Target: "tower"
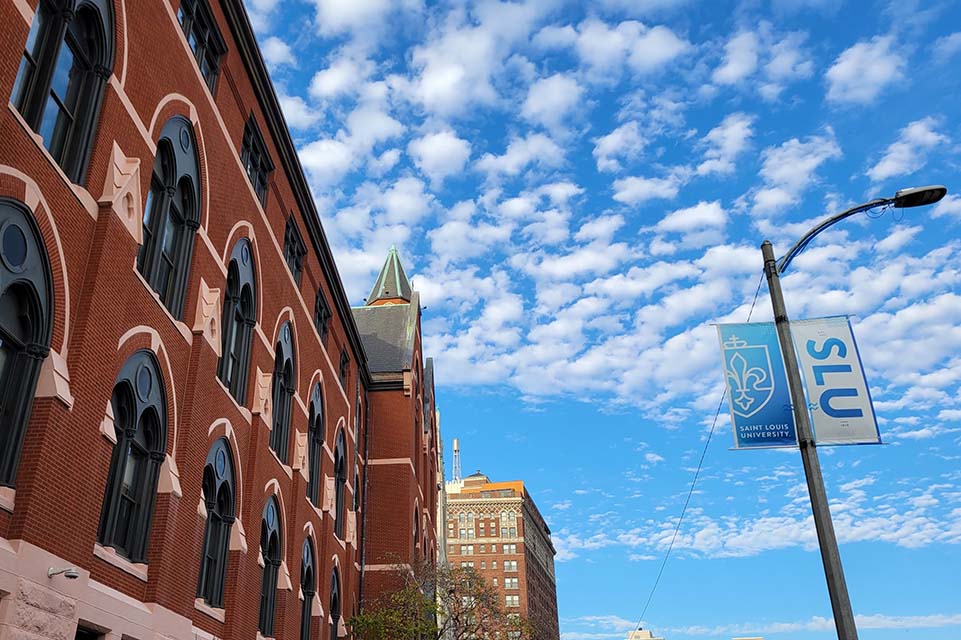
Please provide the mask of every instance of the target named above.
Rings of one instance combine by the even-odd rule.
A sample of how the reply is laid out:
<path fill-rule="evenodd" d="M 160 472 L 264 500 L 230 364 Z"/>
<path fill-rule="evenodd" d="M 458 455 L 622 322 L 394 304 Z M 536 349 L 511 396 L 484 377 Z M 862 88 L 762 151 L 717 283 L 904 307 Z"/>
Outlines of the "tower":
<path fill-rule="evenodd" d="M 454 437 L 453 444 L 452 480 L 454 482 L 460 482 L 462 478 L 461 463 L 460 456 L 459 439 Z"/>

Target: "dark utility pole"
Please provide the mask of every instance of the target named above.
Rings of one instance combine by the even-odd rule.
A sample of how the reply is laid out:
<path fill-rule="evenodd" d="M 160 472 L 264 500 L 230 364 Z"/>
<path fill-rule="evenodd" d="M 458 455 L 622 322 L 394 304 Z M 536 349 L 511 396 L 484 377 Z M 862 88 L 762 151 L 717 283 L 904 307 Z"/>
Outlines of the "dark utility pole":
<path fill-rule="evenodd" d="M 764 270 L 769 286 L 778 338 L 784 360 L 796 425 L 798 441 L 806 478 L 819 545 L 837 632 L 838 640 L 857 640 L 858 636 L 844 575 L 818 457 L 796 354 L 779 277 L 779 271 L 771 243 L 765 240 L 761 246 L 764 262 Z"/>

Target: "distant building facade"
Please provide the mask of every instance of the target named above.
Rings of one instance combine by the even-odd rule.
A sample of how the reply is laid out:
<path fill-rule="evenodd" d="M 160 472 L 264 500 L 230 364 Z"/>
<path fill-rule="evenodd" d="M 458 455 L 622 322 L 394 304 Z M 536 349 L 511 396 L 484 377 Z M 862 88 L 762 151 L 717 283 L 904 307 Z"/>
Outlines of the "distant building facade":
<path fill-rule="evenodd" d="M 447 483 L 447 560 L 453 567 L 470 567 L 503 592 L 505 611 L 518 613 L 527 618 L 535 628 L 534 640 L 559 640 L 559 632 L 554 564 L 555 551 L 548 528 L 522 481 L 492 482 L 483 474 L 478 472 L 463 479 Z"/>
<path fill-rule="evenodd" d="M 628 633 L 627 640 L 664 640 L 664 638 L 659 637 L 655 637 L 651 631 L 642 629 L 638 629 Z"/>
<path fill-rule="evenodd" d="M 396 250 L 392 247 L 365 305 L 353 308 L 353 315 L 367 353 L 371 380 L 368 386 L 369 416 L 378 428 L 368 436 L 368 481 L 371 487 L 366 513 L 369 525 L 364 558 L 365 588 L 364 601 L 369 601 L 396 587 L 396 566 L 437 563 L 437 522 L 440 464 L 439 426 L 435 405 L 433 360 L 423 356 L 419 296 L 412 288 Z"/>

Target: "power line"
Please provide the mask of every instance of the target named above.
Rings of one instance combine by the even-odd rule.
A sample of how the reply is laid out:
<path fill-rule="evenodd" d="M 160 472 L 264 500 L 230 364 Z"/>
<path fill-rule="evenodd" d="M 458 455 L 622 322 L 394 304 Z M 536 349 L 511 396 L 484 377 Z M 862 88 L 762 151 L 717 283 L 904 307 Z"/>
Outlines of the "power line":
<path fill-rule="evenodd" d="M 671 539 L 651 590 L 643 608 L 637 627 L 640 628 L 654 596 L 678 535 L 680 528 L 689 505 L 709 447 L 716 428 L 717 421 L 726 398 L 726 388 L 716 409 L 715 415 L 691 483 L 690 488 L 678 519 Z M 764 278 L 763 273 L 759 279 L 746 322 L 750 322 L 759 294 Z"/>

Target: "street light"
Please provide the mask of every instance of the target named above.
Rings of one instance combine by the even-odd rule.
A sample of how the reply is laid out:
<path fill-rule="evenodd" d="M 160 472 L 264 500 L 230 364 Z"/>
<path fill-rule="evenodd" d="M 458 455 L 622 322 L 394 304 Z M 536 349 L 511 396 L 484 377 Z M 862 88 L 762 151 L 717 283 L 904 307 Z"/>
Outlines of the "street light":
<path fill-rule="evenodd" d="M 892 205 L 898 208 L 906 208 L 932 204 L 942 199 L 948 190 L 943 186 L 927 186 L 900 190 L 893 197 L 876 199 L 849 209 L 826 219 L 811 229 L 777 262 L 770 242 L 766 240 L 761 244 L 765 274 L 769 285 L 776 328 L 785 366 L 797 431 L 798 442 L 806 478 L 834 619 L 839 640 L 857 640 L 858 636 L 841 562 L 813 434 L 786 308 L 780 284 L 780 275 L 815 236 L 836 223 L 852 215 L 882 206 Z"/>

